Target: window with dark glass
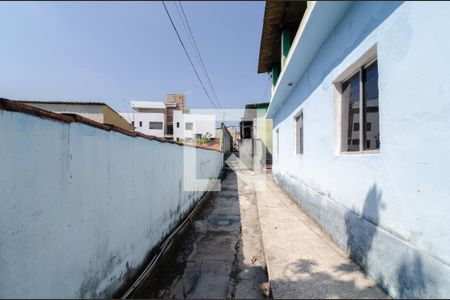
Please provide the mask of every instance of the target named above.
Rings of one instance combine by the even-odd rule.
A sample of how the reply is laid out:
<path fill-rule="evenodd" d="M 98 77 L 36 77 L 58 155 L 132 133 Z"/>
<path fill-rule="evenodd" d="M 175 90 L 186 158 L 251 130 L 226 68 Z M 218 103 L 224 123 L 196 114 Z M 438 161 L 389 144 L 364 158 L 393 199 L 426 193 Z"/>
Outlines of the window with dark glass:
<path fill-rule="evenodd" d="M 168 135 L 173 135 L 173 125 L 171 124 L 167 124 L 166 133 Z"/>
<path fill-rule="evenodd" d="M 359 130 L 355 131 L 355 123 L 359 123 L 360 103 L 359 99 L 360 97 L 360 88 L 359 90 L 360 85 L 359 72 L 342 84 L 343 114 L 343 128 L 346 128 L 343 133 L 344 133 L 347 141 L 345 151 L 359 151 L 359 142 L 356 146 L 353 141 L 359 138 Z"/>
<path fill-rule="evenodd" d="M 296 142 L 296 153 L 299 154 L 303 154 L 303 112 L 302 112 L 295 118 L 296 132 L 295 140 Z"/>
<path fill-rule="evenodd" d="M 376 150 L 380 148 L 379 121 L 379 110 L 378 87 L 378 73 L 377 62 L 375 62 L 364 69 L 363 70 L 363 101 L 364 115 L 363 113 L 364 121 L 363 119 L 364 124 L 368 123 L 372 124 L 370 126 L 366 126 L 366 130 L 364 132 L 364 140 L 366 141 L 366 145 L 365 150 Z"/>
<path fill-rule="evenodd" d="M 343 151 L 379 150 L 380 146 L 379 123 L 378 79 L 378 72 L 377 63 L 376 61 L 362 68 L 348 80 L 342 83 L 342 125 Z"/>
<path fill-rule="evenodd" d="M 163 123 L 161 122 L 149 122 L 149 129 L 155 129 L 162 130 L 163 128 Z"/>
<path fill-rule="evenodd" d="M 139 121 L 139 127 L 142 127 L 142 121 Z"/>

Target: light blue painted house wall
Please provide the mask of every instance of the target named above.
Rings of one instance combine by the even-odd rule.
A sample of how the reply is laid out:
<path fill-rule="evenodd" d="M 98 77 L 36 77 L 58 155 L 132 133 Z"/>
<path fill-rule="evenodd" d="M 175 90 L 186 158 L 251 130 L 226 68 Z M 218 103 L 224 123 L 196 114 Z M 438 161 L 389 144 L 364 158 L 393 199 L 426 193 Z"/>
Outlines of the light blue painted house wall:
<path fill-rule="evenodd" d="M 450 4 L 434 2 L 382 2 L 336 3 L 322 2 L 315 4 L 302 36 L 298 34 L 291 49 L 290 60 L 276 87 L 268 115 L 274 119 L 274 142 L 278 129 L 280 145 L 274 143 L 273 174 L 278 183 L 294 197 L 304 209 L 322 225 L 341 246 L 349 250 L 354 259 L 394 297 L 450 297 L 450 42 Z M 379 79 L 379 117 L 381 146 L 378 154 L 340 153 L 338 143 L 340 118 L 334 82 L 370 50 L 375 50 L 377 55 Z M 303 109 L 304 137 L 304 155 L 295 154 L 294 116 Z M 332 28 L 324 37 L 323 44 L 318 40 L 326 27 Z M 311 50 L 314 43 L 320 43 L 316 50 Z M 294 83 L 292 87 L 287 86 L 289 81 Z"/>

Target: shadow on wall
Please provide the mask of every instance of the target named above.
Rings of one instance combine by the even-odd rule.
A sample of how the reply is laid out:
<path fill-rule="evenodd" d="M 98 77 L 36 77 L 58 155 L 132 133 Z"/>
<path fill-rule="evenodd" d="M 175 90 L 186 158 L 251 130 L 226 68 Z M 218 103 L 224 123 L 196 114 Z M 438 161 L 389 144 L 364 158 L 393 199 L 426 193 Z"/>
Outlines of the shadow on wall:
<path fill-rule="evenodd" d="M 346 245 L 351 257 L 356 263 L 343 263 L 334 266 L 330 269 L 326 269 L 313 259 L 301 259 L 287 266 L 283 271 L 283 279 L 271 280 L 271 287 L 279 291 L 277 297 L 284 298 L 294 293 L 304 298 L 382 298 L 386 296 L 374 285 L 363 284 L 351 274 L 360 271 L 359 266 L 375 275 L 375 279 L 381 288 L 388 292 L 395 298 L 429 298 L 439 296 L 436 286 L 438 281 L 432 270 L 427 268 L 419 253 L 405 245 L 401 246 L 398 240 L 381 231 L 378 226 L 380 219 L 380 212 L 386 207 L 382 200 L 382 193 L 375 184 L 370 189 L 365 198 L 361 215 L 351 211 L 347 212 L 345 219 L 346 231 L 348 240 Z M 284 290 L 289 292 L 285 295 L 281 294 Z M 378 270 L 375 266 L 381 266 Z"/>
<path fill-rule="evenodd" d="M 347 237 L 347 248 L 350 253 L 351 258 L 362 267 L 366 268 L 367 266 L 368 255 L 372 247 L 373 239 L 374 239 L 379 221 L 379 213 L 380 209 L 384 209 L 384 205 L 381 201 L 381 192 L 377 190 L 376 184 L 368 192 L 365 200 L 361 217 L 352 211 L 348 212 L 345 217 L 345 221 Z"/>
<path fill-rule="evenodd" d="M 419 298 L 427 296 L 427 287 L 433 286 L 433 279 L 428 276 L 425 276 L 424 272 L 421 258 L 416 256 L 413 261 L 409 261 L 405 259 L 397 269 L 397 282 L 399 289 L 398 296 L 401 298 Z"/>
<path fill-rule="evenodd" d="M 352 211 L 348 212 L 345 217 L 346 230 L 347 236 L 347 249 L 350 253 L 350 257 L 365 270 L 370 269 L 370 264 L 369 260 L 383 259 L 388 261 L 383 262 L 387 267 L 396 261 L 389 261 L 390 257 L 394 259 L 396 253 L 382 253 L 381 257 L 369 257 L 373 244 L 374 239 L 377 234 L 379 221 L 380 210 L 384 209 L 386 205 L 381 201 L 382 193 L 377 188 L 376 183 L 368 192 L 364 202 L 362 217 Z M 379 274 L 376 279 L 382 288 L 392 293 L 394 297 L 405 298 L 412 298 L 429 297 L 434 294 L 433 290 L 434 282 L 433 277 L 429 274 L 425 274 L 421 258 L 416 254 L 410 256 L 408 252 L 401 249 L 397 249 L 403 256 L 400 264 L 395 268 L 394 266 L 395 273 L 388 277 L 395 277 L 387 281 L 384 274 Z M 389 250 L 389 247 L 384 248 Z"/>

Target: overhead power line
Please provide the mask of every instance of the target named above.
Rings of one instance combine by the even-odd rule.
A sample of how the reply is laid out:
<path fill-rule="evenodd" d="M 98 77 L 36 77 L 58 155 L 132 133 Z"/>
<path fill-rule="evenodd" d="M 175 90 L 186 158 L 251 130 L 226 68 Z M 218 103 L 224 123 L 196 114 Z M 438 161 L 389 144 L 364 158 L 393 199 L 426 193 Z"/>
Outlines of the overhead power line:
<path fill-rule="evenodd" d="M 201 85 L 211 104 L 217 109 L 218 109 L 217 105 L 214 102 L 208 92 L 196 69 L 188 52 L 184 44 L 176 27 L 171 16 L 170 15 L 168 10 L 164 2 L 165 1 L 161 1 L 164 7 L 166 13 L 178 38 L 179 42 L 180 42 L 189 61 L 193 69 L 195 74 Z"/>
<path fill-rule="evenodd" d="M 185 33 L 188 38 L 190 44 L 193 50 L 195 48 L 194 43 L 189 33 L 186 23 L 185 19 L 183 18 L 181 10 L 177 2 L 173 2 L 173 3 L 175 7 L 179 18 L 183 26 L 184 30 Z M 200 59 L 199 61 L 198 55 L 195 55 L 198 64 L 200 64 Z M 194 54 L 196 54 L 195 51 Z"/>
<path fill-rule="evenodd" d="M 181 11 L 186 22 L 189 33 L 194 45 L 197 54 L 200 61 L 202 67 L 205 73 L 210 86 L 216 101 L 217 101 L 218 105 L 222 108 L 220 101 L 219 101 L 213 85 L 210 78 L 209 73 L 208 73 L 202 57 L 199 50 L 197 43 L 193 34 L 187 18 L 182 4 L 181 1 L 178 1 L 180 8 L 181 6 Z"/>

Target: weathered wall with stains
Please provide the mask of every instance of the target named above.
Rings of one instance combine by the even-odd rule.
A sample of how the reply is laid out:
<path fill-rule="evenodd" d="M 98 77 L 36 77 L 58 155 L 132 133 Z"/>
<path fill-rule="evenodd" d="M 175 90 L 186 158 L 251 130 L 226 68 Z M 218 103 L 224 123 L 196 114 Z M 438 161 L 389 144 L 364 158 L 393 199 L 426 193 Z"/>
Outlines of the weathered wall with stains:
<path fill-rule="evenodd" d="M 223 164 L 223 153 L 129 136 L 117 132 L 103 130 L 80 123 L 67 123 L 0 109 L 0 298 L 98 298 L 111 296 L 124 280 L 140 266 L 148 253 L 174 226 L 188 209 L 203 195 L 204 191 L 184 191 L 184 178 L 191 179 L 195 175 L 201 179 L 217 178 Z M 189 160 L 190 170 L 184 169 L 184 160 Z M 207 180 L 196 184 L 206 186 Z"/>
<path fill-rule="evenodd" d="M 219 139 L 220 143 L 220 147 L 222 151 L 225 155 L 233 151 L 233 138 L 228 128 L 222 124 L 221 123 L 221 127 L 220 127 L 215 130 L 215 137 Z"/>
<path fill-rule="evenodd" d="M 274 118 L 274 137 L 279 129 L 279 145 L 274 145 L 273 173 L 276 179 L 333 237 L 341 246 L 349 250 L 352 256 L 373 277 L 395 297 L 450 297 L 450 225 L 449 221 L 450 203 L 450 82 L 449 69 L 450 31 L 444 29 L 450 25 L 450 5 L 446 3 L 428 2 L 354 2 L 323 44 L 299 81 L 293 85 L 292 90 Z M 336 153 L 336 121 L 333 90 L 333 81 L 376 44 L 379 73 L 379 97 L 381 148 L 378 154 Z M 295 154 L 294 116 L 303 108 L 304 138 L 304 155 Z"/>

